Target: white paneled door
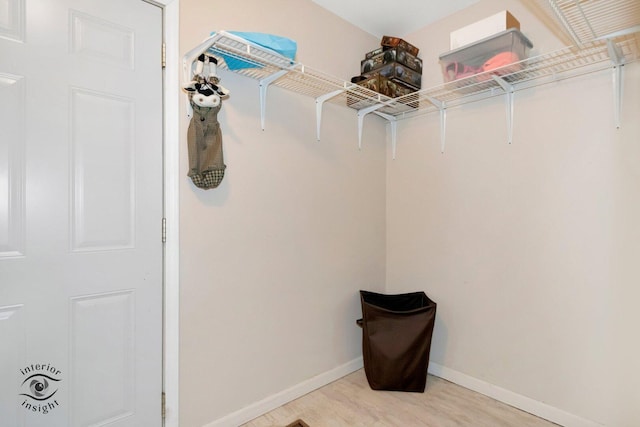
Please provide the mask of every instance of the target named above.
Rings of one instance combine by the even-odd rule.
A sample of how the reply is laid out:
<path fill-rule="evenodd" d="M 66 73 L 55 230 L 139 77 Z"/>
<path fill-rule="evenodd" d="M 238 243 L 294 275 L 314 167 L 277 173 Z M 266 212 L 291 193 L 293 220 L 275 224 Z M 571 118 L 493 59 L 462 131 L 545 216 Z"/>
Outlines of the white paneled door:
<path fill-rule="evenodd" d="M 0 427 L 131 426 L 161 426 L 162 352 L 162 9 L 141 0 L 0 0 Z"/>

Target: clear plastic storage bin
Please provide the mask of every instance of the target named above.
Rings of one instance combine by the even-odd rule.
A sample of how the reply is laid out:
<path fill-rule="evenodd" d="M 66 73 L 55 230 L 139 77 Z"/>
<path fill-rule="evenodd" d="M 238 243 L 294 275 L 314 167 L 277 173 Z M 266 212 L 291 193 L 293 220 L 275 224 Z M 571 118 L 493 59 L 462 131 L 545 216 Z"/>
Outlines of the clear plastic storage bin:
<path fill-rule="evenodd" d="M 507 74 L 521 69 L 521 64 L 514 64 L 511 68 L 507 66 L 527 58 L 530 50 L 534 45 L 517 29 L 513 28 L 443 54 L 439 56 L 445 83 L 496 69 L 496 74 Z"/>

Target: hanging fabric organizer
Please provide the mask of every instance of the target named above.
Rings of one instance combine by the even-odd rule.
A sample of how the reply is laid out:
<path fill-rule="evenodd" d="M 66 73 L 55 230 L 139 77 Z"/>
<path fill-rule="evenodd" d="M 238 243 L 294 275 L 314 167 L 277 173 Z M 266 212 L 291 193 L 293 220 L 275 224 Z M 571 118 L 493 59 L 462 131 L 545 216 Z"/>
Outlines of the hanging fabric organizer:
<path fill-rule="evenodd" d="M 547 0 L 550 12 L 577 44 L 553 52 L 528 58 L 518 62 L 518 68 L 512 64 L 487 72 L 485 78 L 464 78 L 396 98 L 392 98 L 310 68 L 281 54 L 237 35 L 224 31 L 216 32 L 185 55 L 183 59 L 184 79 L 190 78 L 193 62 L 201 53 L 206 52 L 218 57 L 246 62 L 254 67 L 230 70 L 259 81 L 262 130 L 265 126 L 267 89 L 274 85 L 314 98 L 316 105 L 316 138 L 320 140 L 323 104 L 327 101 L 357 109 L 358 134 L 358 147 L 362 148 L 362 131 L 365 116 L 371 113 L 388 120 L 394 159 L 396 154 L 397 127 L 398 121 L 434 112 L 440 114 L 440 146 L 444 152 L 446 129 L 446 113 L 449 108 L 497 96 L 505 96 L 508 142 L 512 143 L 514 95 L 517 91 L 611 68 L 613 75 L 614 114 L 616 126 L 620 128 L 622 66 L 640 59 L 640 23 L 637 19 L 640 14 L 640 3 L 636 0 L 594 0 L 580 4 L 572 0 Z M 223 58 L 219 64 L 221 69 L 231 69 Z"/>

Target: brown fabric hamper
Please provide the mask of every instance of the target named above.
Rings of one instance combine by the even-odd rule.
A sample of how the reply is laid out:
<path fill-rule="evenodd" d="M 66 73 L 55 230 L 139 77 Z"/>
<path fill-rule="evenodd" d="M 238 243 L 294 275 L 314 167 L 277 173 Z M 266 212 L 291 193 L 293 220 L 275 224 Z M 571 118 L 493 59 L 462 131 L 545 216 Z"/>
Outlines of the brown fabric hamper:
<path fill-rule="evenodd" d="M 423 291 L 403 294 L 387 295 L 361 290 L 360 293 L 363 319 L 357 323 L 362 326 L 363 334 L 362 346 L 365 372 L 370 387 L 375 390 L 421 392 L 425 391 L 429 355 L 436 312 L 436 303 L 429 299 Z"/>

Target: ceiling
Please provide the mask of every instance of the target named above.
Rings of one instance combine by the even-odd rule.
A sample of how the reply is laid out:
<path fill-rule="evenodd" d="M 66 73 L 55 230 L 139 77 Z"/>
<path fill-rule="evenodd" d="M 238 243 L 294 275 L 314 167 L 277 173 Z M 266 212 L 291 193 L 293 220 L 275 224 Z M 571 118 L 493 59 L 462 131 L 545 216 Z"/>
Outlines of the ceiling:
<path fill-rule="evenodd" d="M 317 4 L 357 26 L 371 34 L 381 38 L 384 35 L 397 36 L 402 37 L 408 33 L 412 32 L 455 12 L 478 2 L 480 0 L 311 0 Z"/>

